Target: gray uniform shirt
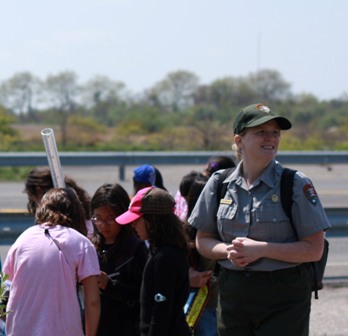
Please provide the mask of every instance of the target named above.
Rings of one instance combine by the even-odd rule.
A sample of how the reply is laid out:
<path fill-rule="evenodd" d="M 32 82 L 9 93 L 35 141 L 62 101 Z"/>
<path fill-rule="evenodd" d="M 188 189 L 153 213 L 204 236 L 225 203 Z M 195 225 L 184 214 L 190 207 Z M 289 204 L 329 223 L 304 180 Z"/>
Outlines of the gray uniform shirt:
<path fill-rule="evenodd" d="M 280 197 L 280 184 L 283 168 L 277 161 L 273 160 L 260 177 L 254 183 L 250 190 L 241 174 L 242 161 L 226 179 L 228 183 L 226 194 L 218 206 L 217 199 L 221 196 L 216 194 L 220 171 L 216 172 L 209 180 L 204 188 L 188 221 L 192 225 L 199 230 L 217 234 L 221 241 L 230 244 L 235 237 L 247 237 L 253 240 L 280 243 L 293 242 L 321 231 L 326 230 L 331 226 L 310 179 L 298 171 L 294 177 L 292 214 L 295 231 L 282 207 Z M 218 261 L 223 267 L 234 270 L 269 271 L 296 266 L 297 264 L 265 258 L 261 258 L 244 268 L 235 265 L 227 259 Z"/>

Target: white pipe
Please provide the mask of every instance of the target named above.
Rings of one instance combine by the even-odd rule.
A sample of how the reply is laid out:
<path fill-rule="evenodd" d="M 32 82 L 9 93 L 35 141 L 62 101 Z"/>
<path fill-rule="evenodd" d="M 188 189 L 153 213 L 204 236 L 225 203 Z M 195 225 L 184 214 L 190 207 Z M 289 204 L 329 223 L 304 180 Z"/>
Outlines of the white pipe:
<path fill-rule="evenodd" d="M 53 129 L 49 128 L 44 128 L 41 132 L 46 151 L 48 161 L 51 173 L 53 183 L 54 187 L 65 188 L 64 176 L 63 176 L 59 157 L 56 143 L 54 135 Z"/>

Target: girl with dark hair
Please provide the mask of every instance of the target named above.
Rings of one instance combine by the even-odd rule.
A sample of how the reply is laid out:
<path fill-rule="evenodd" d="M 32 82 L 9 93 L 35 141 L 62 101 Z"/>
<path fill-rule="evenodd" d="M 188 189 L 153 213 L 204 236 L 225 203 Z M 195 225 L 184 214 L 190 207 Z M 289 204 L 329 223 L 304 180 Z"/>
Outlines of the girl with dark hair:
<path fill-rule="evenodd" d="M 91 200 L 92 221 L 95 226 L 95 234 L 91 241 L 95 244 L 98 254 L 99 262 L 101 270 L 98 283 L 100 288 L 101 302 L 101 317 L 98 331 L 98 335 L 103 336 L 114 335 L 123 336 L 134 336 L 139 335 L 139 314 L 140 308 L 139 303 L 142 274 L 147 258 L 148 252 L 145 243 L 137 237 L 132 227 L 128 227 L 122 226 L 115 222 L 115 217 L 127 211 L 130 201 L 129 196 L 123 187 L 118 184 L 105 184 L 98 188 Z"/>
<path fill-rule="evenodd" d="M 141 291 L 141 301 L 140 328 L 142 336 L 187 336 L 192 334 L 187 324 L 183 309 L 189 293 L 188 260 L 188 252 L 187 241 L 181 221 L 174 213 L 175 202 L 169 193 L 159 188 L 149 187 L 139 190 L 132 200 L 128 211 L 115 219 L 120 225 L 131 224 L 140 238 L 149 242 L 150 256 L 144 270 Z"/>
<path fill-rule="evenodd" d="M 207 164 L 204 170 L 204 174 L 208 177 L 212 176 L 213 173 L 219 170 L 223 169 L 232 168 L 236 166 L 235 162 L 231 157 L 227 156 L 214 156 L 209 159 Z"/>
<path fill-rule="evenodd" d="M 188 207 L 187 203 L 187 199 L 190 187 L 194 180 L 201 177 L 204 177 L 203 173 L 202 173 L 195 171 L 191 171 L 191 172 L 185 175 L 182 179 L 179 186 L 179 189 L 176 194 L 175 197 L 176 204 L 174 213 L 185 223 L 187 219 Z"/>
<path fill-rule="evenodd" d="M 50 169 L 46 167 L 34 167 L 29 173 L 26 179 L 24 192 L 27 194 L 28 198 L 27 208 L 30 213 L 35 214 L 37 208 L 43 196 L 46 192 L 54 187 Z M 84 211 L 85 225 L 78 228 L 78 231 L 84 235 L 87 235 L 90 239 L 93 234 L 93 226 L 90 220 L 91 215 L 90 206 L 90 197 L 87 192 L 76 183 L 71 177 L 65 176 L 64 181 L 66 186 L 71 188 L 77 193 L 78 199 L 81 203 Z"/>
<path fill-rule="evenodd" d="M 197 229 L 185 222 L 190 240 L 190 284 L 192 288 L 200 288 L 205 289 L 207 298 L 200 314 L 194 324 L 193 328 L 195 336 L 217 336 L 217 319 L 216 315 L 218 296 L 218 289 L 217 282 L 213 273 L 215 272 L 216 261 L 204 257 L 198 253 L 195 242 L 196 240 Z M 189 217 L 198 199 L 208 180 L 208 177 L 204 176 L 198 176 L 191 184 L 186 198 L 188 206 L 188 215 Z"/>
<path fill-rule="evenodd" d="M 3 271 L 9 275 L 8 279 L 12 281 L 7 309 L 12 312 L 7 315 L 7 335 L 69 335 L 83 336 L 84 332 L 81 320 L 81 312 L 77 294 L 77 282 L 82 283 L 84 295 L 84 318 L 86 335 L 96 335 L 100 311 L 100 301 L 97 280 L 99 269 L 96 251 L 92 243 L 84 236 L 77 231 L 84 223 L 84 211 L 73 189 L 67 188 L 52 188 L 43 196 L 36 212 L 36 220 L 37 224 L 24 231 L 12 246 L 9 251 L 6 258 Z"/>

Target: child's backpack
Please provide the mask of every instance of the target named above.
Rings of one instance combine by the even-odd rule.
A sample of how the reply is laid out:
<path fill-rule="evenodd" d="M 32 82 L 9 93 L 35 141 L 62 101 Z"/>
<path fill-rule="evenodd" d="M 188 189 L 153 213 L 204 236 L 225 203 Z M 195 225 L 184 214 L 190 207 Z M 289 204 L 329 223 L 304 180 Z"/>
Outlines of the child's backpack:
<path fill-rule="evenodd" d="M 282 205 L 284 211 L 288 217 L 291 224 L 296 232 L 293 222 L 291 211 L 293 200 L 292 198 L 293 194 L 293 182 L 296 171 L 288 168 L 284 168 L 281 178 L 280 196 Z M 323 289 L 323 277 L 327 261 L 329 249 L 329 243 L 327 239 L 324 239 L 324 249 L 323 254 L 320 260 L 315 262 L 311 262 L 307 263 L 309 272 L 311 278 L 312 286 L 312 290 L 314 293 L 316 299 L 318 299 L 318 290 Z M 217 190 L 217 195 L 221 195 L 217 199 L 219 205 L 220 203 L 220 199 L 224 198 L 227 188 L 227 182 L 224 183 L 224 180 L 232 173 L 235 168 L 230 168 L 224 170 L 220 175 Z"/>

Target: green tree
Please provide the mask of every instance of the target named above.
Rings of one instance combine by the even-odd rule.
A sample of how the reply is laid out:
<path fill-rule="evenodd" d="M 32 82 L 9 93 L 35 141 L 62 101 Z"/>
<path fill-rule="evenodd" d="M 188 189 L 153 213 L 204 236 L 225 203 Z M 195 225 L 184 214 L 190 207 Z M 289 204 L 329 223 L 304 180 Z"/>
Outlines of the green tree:
<path fill-rule="evenodd" d="M 245 106 L 255 102 L 255 94 L 250 87 L 244 78 L 226 77 L 214 81 L 209 85 L 199 87 L 196 92 L 195 97 L 195 105 L 205 104 L 214 106 L 216 109 L 216 116 L 222 123 L 229 122 L 239 110 L 241 106 Z"/>
<path fill-rule="evenodd" d="M 162 107 L 168 111 L 172 111 L 175 112 L 184 110 L 193 105 L 194 101 L 193 97 L 199 83 L 199 78 L 194 73 L 182 70 L 169 73 L 166 77 L 158 83 L 146 93 L 146 98 L 149 104 Z"/>
<path fill-rule="evenodd" d="M 0 150 L 2 151 L 11 150 L 12 146 L 15 142 L 19 140 L 19 135 L 17 131 L 12 127 L 12 124 L 16 119 L 14 115 L 10 115 L 4 108 L 0 106 Z"/>
<path fill-rule="evenodd" d="M 92 115 L 98 123 L 100 123 L 111 126 L 113 125 L 113 120 L 111 110 L 117 107 L 121 107 L 124 109 L 126 105 L 127 96 L 126 87 L 123 82 L 114 81 L 105 76 L 96 76 L 88 81 L 87 84 L 82 87 L 82 101 L 85 107 L 92 111 Z"/>
<path fill-rule="evenodd" d="M 21 116 L 27 113 L 29 118 L 33 118 L 34 114 L 35 106 L 39 104 L 41 85 L 41 80 L 37 77 L 28 72 L 20 72 L 22 73 L 17 73 L 7 80 L 3 82 L 0 86 L 0 102 L 9 109 L 15 113 Z"/>
<path fill-rule="evenodd" d="M 133 131 L 144 134 L 149 134 L 161 131 L 163 129 L 168 127 L 168 125 L 177 125 L 180 121 L 180 114 L 171 114 L 165 113 L 161 108 L 145 105 L 133 105 L 126 111 L 121 115 L 121 113 L 117 119 L 117 131 L 123 133 L 128 129 L 133 128 Z M 136 129 L 133 125 L 137 125 Z"/>
<path fill-rule="evenodd" d="M 190 133 L 188 138 L 191 143 L 193 139 L 197 139 L 195 142 L 198 150 L 211 150 L 226 149 L 227 145 L 225 139 L 228 134 L 229 127 L 220 123 L 216 118 L 217 110 L 210 105 L 201 105 L 199 106 L 195 106 L 188 111 L 187 124 L 190 125 L 189 131 Z"/>
<path fill-rule="evenodd" d="M 291 85 L 283 79 L 280 73 L 275 70 L 265 69 L 259 71 L 255 73 L 251 73 L 246 79 L 249 85 L 252 90 L 257 96 L 258 100 L 265 103 L 278 101 L 286 99 L 290 97 L 290 89 Z"/>
<path fill-rule="evenodd" d="M 48 105 L 51 109 L 57 113 L 58 117 L 58 122 L 60 126 L 62 137 L 62 144 L 64 147 L 67 143 L 67 130 L 68 120 L 69 116 L 73 114 L 77 107 L 77 103 L 78 95 L 80 91 L 77 81 L 77 75 L 73 72 L 69 71 L 65 71 L 60 73 L 56 75 L 51 75 L 46 78 L 45 85 L 46 101 Z"/>

